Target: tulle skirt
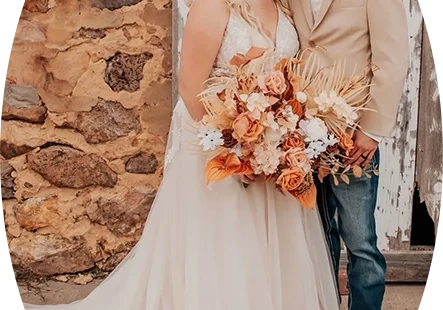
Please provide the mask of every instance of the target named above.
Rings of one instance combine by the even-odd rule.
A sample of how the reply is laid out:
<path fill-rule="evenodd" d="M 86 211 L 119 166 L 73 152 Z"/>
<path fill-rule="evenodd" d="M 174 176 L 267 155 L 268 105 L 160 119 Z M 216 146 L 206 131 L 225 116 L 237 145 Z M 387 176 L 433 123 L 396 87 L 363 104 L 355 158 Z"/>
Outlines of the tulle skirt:
<path fill-rule="evenodd" d="M 72 310 L 298 310 L 338 310 L 338 295 L 318 212 L 303 208 L 295 199 L 276 190 L 272 184 L 253 184 L 246 188 L 234 177 L 206 186 L 204 178 L 204 169 L 207 158 L 196 150 L 192 122 L 181 100 L 174 111 L 168 145 L 164 177 L 141 238 L 137 244 L 117 268 L 86 298 L 68 305 L 40 306 L 25 304 L 25 309 Z"/>

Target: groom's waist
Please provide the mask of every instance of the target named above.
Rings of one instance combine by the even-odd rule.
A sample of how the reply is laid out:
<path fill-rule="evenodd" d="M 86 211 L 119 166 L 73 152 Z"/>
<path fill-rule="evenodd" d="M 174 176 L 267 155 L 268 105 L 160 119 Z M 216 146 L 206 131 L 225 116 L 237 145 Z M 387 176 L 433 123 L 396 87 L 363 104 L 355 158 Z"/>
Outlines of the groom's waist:
<path fill-rule="evenodd" d="M 363 74 L 364 70 L 372 67 L 371 58 L 371 50 L 364 51 L 360 50 L 355 52 L 345 46 L 339 46 L 339 48 L 333 48 L 326 46 L 322 46 L 320 43 L 314 47 L 301 45 L 303 50 L 308 49 L 308 48 L 313 50 L 323 66 L 328 66 L 333 65 L 337 62 L 342 62 L 341 66 L 344 66 L 345 72 L 345 77 L 353 77 L 357 75 L 360 76 Z M 305 52 L 304 55 L 305 58 L 309 57 L 310 52 Z M 372 78 L 372 74 L 369 74 L 368 78 Z"/>

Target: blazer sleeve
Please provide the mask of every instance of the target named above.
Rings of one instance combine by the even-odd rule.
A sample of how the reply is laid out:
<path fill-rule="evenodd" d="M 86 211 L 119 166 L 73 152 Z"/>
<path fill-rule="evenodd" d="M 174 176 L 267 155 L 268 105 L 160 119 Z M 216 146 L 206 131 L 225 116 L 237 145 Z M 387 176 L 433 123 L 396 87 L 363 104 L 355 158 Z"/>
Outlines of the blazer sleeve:
<path fill-rule="evenodd" d="M 407 20 L 405 9 L 401 0 L 368 0 L 367 5 L 368 21 L 372 58 L 372 64 L 380 68 L 375 70 L 370 91 L 372 98 L 368 104 L 367 107 L 377 112 L 365 111 L 362 116 L 360 122 L 361 128 L 366 132 L 381 136 L 391 136 L 396 122 L 398 109 L 402 96 L 409 65 L 409 44 Z"/>

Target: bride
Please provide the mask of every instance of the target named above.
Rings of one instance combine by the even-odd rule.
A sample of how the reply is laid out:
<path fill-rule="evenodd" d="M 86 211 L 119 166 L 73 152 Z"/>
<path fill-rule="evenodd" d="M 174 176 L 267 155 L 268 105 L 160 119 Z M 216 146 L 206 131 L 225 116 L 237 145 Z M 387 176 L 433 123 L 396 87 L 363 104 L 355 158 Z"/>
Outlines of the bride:
<path fill-rule="evenodd" d="M 338 310 L 338 295 L 318 213 L 304 208 L 292 197 L 283 195 L 271 184 L 253 183 L 246 189 L 237 178 L 230 178 L 207 187 L 204 178 L 204 169 L 207 158 L 191 149 L 197 137 L 187 129 L 192 127 L 193 120 L 203 118 L 205 111 L 198 98 L 203 88 L 203 83 L 211 76 L 228 72 L 226 66 L 236 53 L 246 53 L 252 46 L 269 48 L 275 61 L 296 55 L 299 47 L 297 34 L 289 16 L 289 10 L 278 0 L 194 0 L 188 16 L 183 38 L 180 74 L 180 100 L 174 110 L 165 165 L 164 177 L 140 241 L 116 269 L 86 298 L 68 305 L 45 306 L 25 305 L 26 309 L 113 310 Z"/>

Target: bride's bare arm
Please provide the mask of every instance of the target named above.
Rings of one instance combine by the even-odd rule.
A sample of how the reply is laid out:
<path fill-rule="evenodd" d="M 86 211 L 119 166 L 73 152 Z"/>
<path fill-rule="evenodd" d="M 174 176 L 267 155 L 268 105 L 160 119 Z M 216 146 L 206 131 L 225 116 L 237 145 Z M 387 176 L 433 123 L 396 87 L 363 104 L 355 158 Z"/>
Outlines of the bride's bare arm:
<path fill-rule="evenodd" d="M 190 114 L 193 119 L 200 120 L 206 113 L 204 108 L 200 101 L 199 95 L 203 90 L 203 84 L 209 77 L 216 57 L 222 42 L 225 29 L 229 19 L 229 11 L 224 0 L 194 0 L 194 2 L 188 16 L 183 35 L 180 64 L 179 85 L 179 92 Z"/>

